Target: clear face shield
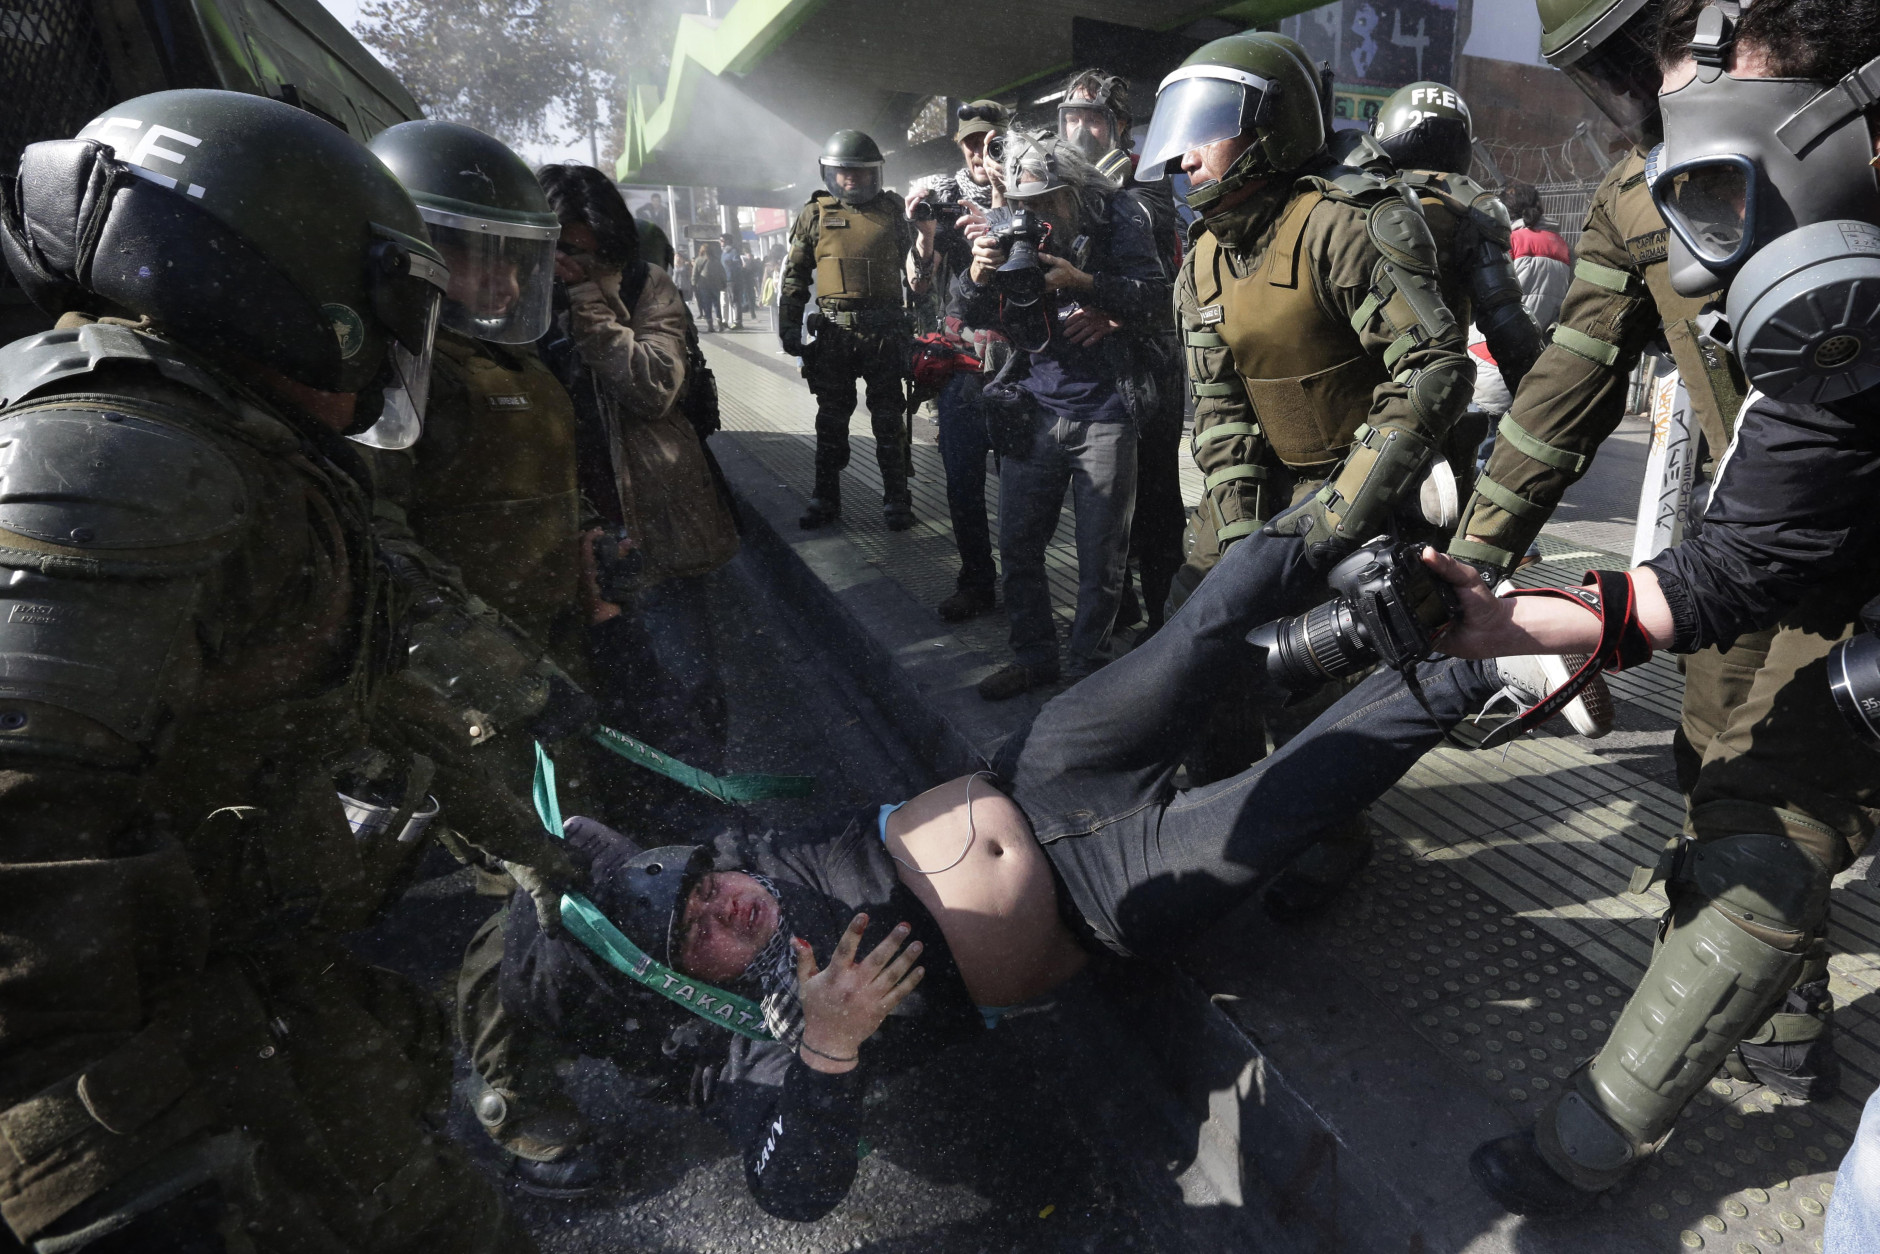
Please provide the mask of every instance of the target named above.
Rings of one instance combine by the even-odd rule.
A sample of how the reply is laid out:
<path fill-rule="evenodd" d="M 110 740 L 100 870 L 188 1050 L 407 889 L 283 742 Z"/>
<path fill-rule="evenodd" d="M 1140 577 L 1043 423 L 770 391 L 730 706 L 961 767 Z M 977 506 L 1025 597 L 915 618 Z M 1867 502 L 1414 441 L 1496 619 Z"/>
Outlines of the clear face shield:
<path fill-rule="evenodd" d="M 1559 67 L 1636 147 L 1649 149 L 1662 135 L 1658 96 L 1662 75 L 1647 36 L 1639 22 L 1627 24 L 1572 63 Z"/>
<path fill-rule="evenodd" d="M 1065 101 L 1058 108 L 1058 134 L 1090 160 L 1096 162 L 1118 146 L 1116 120 L 1108 108 L 1089 101 Z"/>
<path fill-rule="evenodd" d="M 447 268 L 433 257 L 399 245 L 381 245 L 374 249 L 380 275 L 373 284 L 374 309 L 381 324 L 393 335 L 378 376 L 383 385 L 383 404 L 378 418 L 368 430 L 348 438 L 367 446 L 395 450 L 412 447 L 421 435 L 431 376 L 434 340 L 440 309 L 451 277 Z"/>
<path fill-rule="evenodd" d="M 821 168 L 826 189 L 839 200 L 852 205 L 857 205 L 874 198 L 882 189 L 882 162 L 839 164 L 823 162 Z"/>
<path fill-rule="evenodd" d="M 532 226 L 462 215 L 419 206 L 434 243 L 450 268 L 450 288 L 445 294 L 440 319 L 443 326 L 474 339 L 506 344 L 531 343 L 545 334 L 552 316 L 555 247 L 560 226 Z"/>
<path fill-rule="evenodd" d="M 1219 66 L 1196 66 L 1180 68 L 1163 81 L 1135 177 L 1140 182 L 1160 181 L 1168 172 L 1167 165 L 1190 151 L 1240 135 L 1251 126 L 1261 97 L 1271 84 L 1253 74 Z"/>

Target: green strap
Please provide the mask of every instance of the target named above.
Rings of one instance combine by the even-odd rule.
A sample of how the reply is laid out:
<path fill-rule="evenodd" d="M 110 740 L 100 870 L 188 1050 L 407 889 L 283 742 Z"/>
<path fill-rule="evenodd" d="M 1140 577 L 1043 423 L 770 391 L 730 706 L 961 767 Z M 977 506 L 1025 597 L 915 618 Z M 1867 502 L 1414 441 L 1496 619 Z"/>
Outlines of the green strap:
<path fill-rule="evenodd" d="M 1516 517 L 1529 520 L 1546 517 L 1550 511 L 1545 507 L 1525 499 L 1503 485 L 1484 475 L 1479 477 L 1475 486 L 1476 494 Z"/>
<path fill-rule="evenodd" d="M 1373 288 L 1350 319 L 1350 324 L 1354 332 L 1361 334 L 1392 294 Z"/>
<path fill-rule="evenodd" d="M 1622 294 L 1631 290 L 1635 277 L 1624 271 L 1605 266 L 1583 258 L 1576 262 L 1574 269 L 1575 277 Z"/>
<path fill-rule="evenodd" d="M 1243 520 L 1221 526 L 1216 533 L 1217 544 L 1223 548 L 1233 541 L 1259 530 L 1265 524 L 1260 520 Z"/>
<path fill-rule="evenodd" d="M 1184 331 L 1184 341 L 1188 346 L 1196 348 L 1223 348 L 1227 346 L 1226 340 L 1220 334 L 1210 331 L 1203 330 L 1199 331 Z"/>
<path fill-rule="evenodd" d="M 754 1002 L 679 973 L 653 959 L 630 940 L 584 894 L 568 893 L 561 899 L 562 923 L 569 933 L 604 961 L 636 982 L 714 1024 L 758 1041 L 774 1040 L 766 1026 L 761 1007 Z M 551 836 L 564 838 L 553 761 L 538 741 L 533 792 L 538 815 Z"/>
<path fill-rule="evenodd" d="M 1553 337 L 1553 342 L 1573 353 L 1602 366 L 1612 366 L 1618 359 L 1620 351 L 1617 346 L 1586 334 L 1566 325 L 1562 324 L 1556 327 Z"/>
<path fill-rule="evenodd" d="M 1584 472 L 1589 458 L 1547 444 L 1523 429 L 1508 415 L 1504 415 L 1497 427 L 1499 437 L 1507 439 L 1515 448 L 1530 458 L 1576 477 Z"/>
<path fill-rule="evenodd" d="M 1387 371 L 1393 371 L 1397 362 L 1418 346 L 1418 337 L 1413 329 L 1398 337 L 1385 351 L 1382 357 L 1382 363 Z"/>
<path fill-rule="evenodd" d="M 1196 451 L 1217 441 L 1240 436 L 1260 436 L 1260 429 L 1257 424 L 1246 422 L 1230 422 L 1219 424 L 1196 433 L 1190 446 Z"/>
<path fill-rule="evenodd" d="M 814 791 L 813 777 L 758 774 L 729 774 L 719 778 L 672 758 L 656 749 L 612 728 L 600 726 L 592 734 L 592 739 L 615 754 L 697 791 L 731 805 L 763 799 L 808 796 Z"/>
<path fill-rule="evenodd" d="M 1191 385 L 1192 394 L 1198 398 L 1206 398 L 1228 396 L 1233 394 L 1236 386 L 1230 382 L 1205 383 L 1196 382 Z"/>
<path fill-rule="evenodd" d="M 1227 483 L 1246 480 L 1263 481 L 1268 478 L 1268 470 L 1259 466 L 1240 464 L 1226 467 L 1207 476 L 1204 481 L 1204 490 L 1208 491 Z"/>
<path fill-rule="evenodd" d="M 1491 563 L 1501 570 L 1508 570 L 1514 566 L 1518 556 L 1513 552 L 1480 541 L 1464 538 L 1459 538 L 1451 541 L 1447 549 L 1449 555 L 1461 559 L 1483 561 Z"/>

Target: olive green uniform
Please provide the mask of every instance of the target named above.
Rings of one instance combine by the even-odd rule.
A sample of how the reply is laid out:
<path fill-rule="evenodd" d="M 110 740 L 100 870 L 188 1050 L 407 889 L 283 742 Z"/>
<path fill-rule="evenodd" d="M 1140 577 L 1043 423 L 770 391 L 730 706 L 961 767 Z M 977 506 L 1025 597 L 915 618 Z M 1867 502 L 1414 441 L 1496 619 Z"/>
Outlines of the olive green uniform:
<path fill-rule="evenodd" d="M 855 406 L 855 381 L 863 380 L 886 502 L 907 501 L 906 382 L 910 362 L 911 332 L 903 294 L 904 262 L 917 237 L 901 198 L 889 190 L 853 207 L 820 190 L 813 195 L 794 224 L 781 280 L 781 325 L 795 326 L 808 302 L 813 277 L 822 321 L 813 343 L 805 346 L 804 375 L 817 400 L 816 497 L 830 502 L 839 498 L 839 475 L 850 459 L 849 425 Z"/>
<path fill-rule="evenodd" d="M 368 450 L 374 463 L 381 539 L 422 565 L 431 579 L 481 599 L 550 653 L 572 676 L 583 677 L 585 642 L 577 545 L 581 506 L 575 467 L 576 415 L 570 397 L 530 346 L 494 344 L 439 330 L 424 439 L 407 451 Z M 503 1010 L 497 987 L 507 909 L 499 906 L 467 946 L 457 983 L 457 1031 L 477 1072 L 502 1101 L 481 1097 L 476 1111 L 500 1142 L 530 1158 L 554 1154 L 567 1146 L 513 1135 L 527 1116 L 549 1109 L 570 1133 L 580 1125 L 554 1077 L 555 1047 Z M 389 712 L 405 724 L 385 735 L 436 760 L 445 822 L 473 845 L 488 845 L 504 825 L 534 831 L 540 822 L 525 803 L 533 778 L 532 740 L 507 728 L 492 738 L 476 737 L 409 685 L 397 683 Z M 478 892 L 507 901 L 517 886 L 509 876 L 485 865 L 479 867 Z M 557 754 L 567 766 L 582 762 L 578 746 Z M 561 781 L 579 792 L 579 770 Z"/>
<path fill-rule="evenodd" d="M 1870 580 L 1855 578 L 1809 598 L 1774 629 L 1687 656 L 1682 725 L 1673 745 L 1688 809 L 1684 834 L 1707 846 L 1778 834 L 1808 853 L 1806 858 L 1761 857 L 1735 887 L 1774 904 L 1807 900 L 1805 935 L 1743 927 L 1751 939 L 1803 957 L 1787 1002 L 1765 1018 L 1752 1009 L 1734 1027 L 1751 1042 L 1801 1044 L 1821 1036 L 1832 1009 L 1824 988 L 1826 881 L 1865 847 L 1880 794 L 1880 762 L 1844 730 L 1831 703 L 1824 659 L 1835 641 L 1849 637 Z M 1745 389 L 1735 363 L 1692 321 L 1706 301 L 1679 296 L 1669 285 L 1665 225 L 1644 182 L 1642 157 L 1635 153 L 1611 170 L 1595 195 L 1579 245 L 1579 259 L 1553 340 L 1515 398 L 1486 471 L 1452 553 L 1506 567 L 1525 549 L 1623 415 L 1631 370 L 1661 325 L 1713 457 L 1725 446 Z M 1602 1095 L 1585 1099 L 1636 1141 L 1655 1140 L 1709 1075 L 1705 1066 L 1665 1064 L 1704 1052 L 1719 1023 L 1665 1021 L 1666 989 L 1683 976 L 1662 968 L 1663 938 L 1683 923 L 1668 912 L 1659 953 L 1592 1068 Z M 1561 1152 L 1557 1109 L 1549 1108 L 1536 1135 L 1554 1168 L 1590 1187 L 1611 1181 Z M 1703 918 L 1690 908 L 1732 890 L 1688 867 L 1671 875 L 1679 920 Z M 1785 911 L 1769 906 L 1752 912 L 1778 919 Z"/>
<path fill-rule="evenodd" d="M 381 681 L 395 660 L 401 607 L 375 556 L 364 468 L 339 436 L 285 416 L 170 342 L 123 325 L 99 324 L 48 333 L 5 349 L 0 426 L 11 468 L 0 496 L 0 564 L 8 568 L 0 625 L 0 886 L 11 944 L 0 972 L 0 1218 L 27 1241 L 146 1211 L 177 1191 L 219 1189 L 231 1239 L 263 1251 L 500 1250 L 529 1248 L 491 1189 L 424 1120 L 447 1100 L 450 1067 L 444 1016 L 416 987 L 352 957 L 336 938 L 368 921 L 409 869 L 417 850 L 392 839 L 354 839 L 334 794 L 335 771 L 364 745 Z"/>

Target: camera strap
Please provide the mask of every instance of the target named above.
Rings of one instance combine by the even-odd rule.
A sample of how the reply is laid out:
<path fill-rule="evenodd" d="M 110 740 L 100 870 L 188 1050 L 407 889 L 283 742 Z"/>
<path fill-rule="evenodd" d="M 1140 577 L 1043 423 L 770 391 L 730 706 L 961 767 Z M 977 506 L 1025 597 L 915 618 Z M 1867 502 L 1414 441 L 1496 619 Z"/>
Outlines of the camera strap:
<path fill-rule="evenodd" d="M 1601 634 L 1595 649 L 1565 683 L 1522 714 L 1489 732 L 1481 741 L 1480 748 L 1498 747 L 1547 721 L 1562 710 L 1598 675 L 1607 671 L 1617 672 L 1644 663 L 1654 649 L 1637 616 L 1637 602 L 1631 574 L 1623 571 L 1588 571 L 1581 587 L 1569 589 L 1553 588 L 1515 589 L 1504 595 L 1549 597 L 1569 600 L 1600 618 Z"/>

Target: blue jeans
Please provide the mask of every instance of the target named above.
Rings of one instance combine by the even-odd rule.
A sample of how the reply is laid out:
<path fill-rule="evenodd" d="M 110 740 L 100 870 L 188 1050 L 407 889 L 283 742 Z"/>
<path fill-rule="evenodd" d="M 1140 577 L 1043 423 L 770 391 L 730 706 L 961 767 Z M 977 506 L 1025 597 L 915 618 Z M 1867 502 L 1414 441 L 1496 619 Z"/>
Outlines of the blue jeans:
<path fill-rule="evenodd" d="M 938 445 L 946 476 L 949 512 L 961 566 L 956 586 L 962 590 L 982 593 L 990 597 L 997 587 L 997 570 L 994 564 L 986 502 L 987 457 L 990 447 L 984 415 L 978 400 L 984 379 L 978 374 L 958 373 L 950 378 L 938 396 Z"/>
<path fill-rule="evenodd" d="M 1067 485 L 1073 493 L 1079 582 L 1077 608 L 1068 647 L 1074 666 L 1091 664 L 1100 655 L 1117 613 L 1127 569 L 1127 548 L 1136 486 L 1136 432 L 1133 423 L 1076 421 L 1040 411 L 1029 456 L 1003 459 L 1000 471 L 1000 544 L 1011 646 L 1020 665 L 1056 673 L 1057 641 L 1045 564 L 1046 549 L 1056 529 Z"/>
<path fill-rule="evenodd" d="M 1229 779 L 1177 794 L 1172 781 L 1186 747 L 1205 727 L 1224 672 L 1245 662 L 1245 633 L 1279 615 L 1299 612 L 1325 597 L 1323 580 L 1306 564 L 1299 539 L 1254 535 L 1234 544 L 1180 610 L 1153 638 L 1045 705 L 1022 743 L 1002 755 L 1003 775 L 1096 939 L 1120 953 L 1169 958 L 1247 898 L 1325 831 L 1354 816 L 1381 795 L 1454 725 L 1477 710 L 1501 684 L 1479 661 L 1443 660 L 1418 668 L 1428 712 L 1394 671 L 1369 677 L 1274 754 Z"/>

